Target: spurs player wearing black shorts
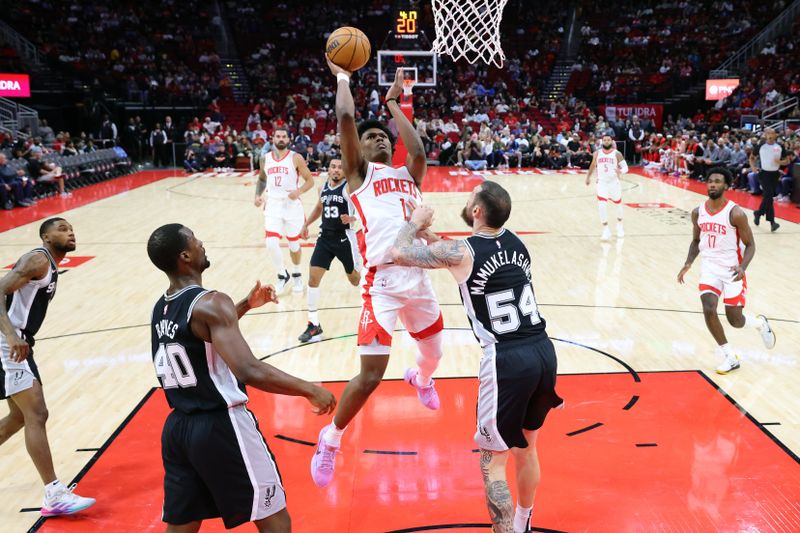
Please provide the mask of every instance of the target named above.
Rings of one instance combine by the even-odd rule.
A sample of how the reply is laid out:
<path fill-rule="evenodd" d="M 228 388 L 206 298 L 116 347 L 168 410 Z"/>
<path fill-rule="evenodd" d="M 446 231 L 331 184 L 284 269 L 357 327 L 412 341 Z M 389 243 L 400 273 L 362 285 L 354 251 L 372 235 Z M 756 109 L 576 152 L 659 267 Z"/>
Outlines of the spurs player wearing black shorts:
<path fill-rule="evenodd" d="M 247 408 L 245 383 L 267 392 L 306 397 L 318 414 L 331 413 L 336 403 L 332 394 L 325 389 L 289 375 L 255 358 L 238 328 L 238 320 L 249 310 L 277 300 L 274 288 L 256 283 L 247 298 L 235 305 L 226 294 L 202 288 L 202 273 L 209 265 L 203 246 L 189 229 L 179 224 L 168 224 L 154 231 L 147 244 L 147 252 L 154 265 L 168 275 L 170 286 L 153 308 L 151 334 L 154 366 L 172 411 L 166 419 L 162 435 L 162 457 L 165 470 L 163 516 L 168 532 L 197 532 L 203 519 L 221 517 L 227 529 L 253 521 L 261 532 L 282 533 L 292 531 L 283 484 L 273 455 L 261 433 L 255 417 Z"/>
<path fill-rule="evenodd" d="M 322 278 L 329 269 L 334 258 L 340 261 L 351 284 L 356 287 L 359 283 L 361 266 L 356 235 L 351 226 L 357 220 L 347 192 L 347 183 L 342 172 L 341 159 L 335 158 L 330 161 L 328 170 L 329 178 L 320 190 L 319 200 L 303 227 L 301 235 L 308 236 L 308 226 L 321 217 L 320 232 L 310 262 L 308 290 L 307 294 L 308 306 L 308 324 L 306 329 L 299 337 L 300 342 L 318 341 L 323 332 L 318 316 L 319 286 Z"/>
<path fill-rule="evenodd" d="M 545 331 L 545 320 L 539 314 L 531 281 L 531 257 L 525 245 L 515 234 L 503 227 L 510 214 L 511 200 L 507 192 L 495 182 L 486 181 L 474 189 L 461 216 L 474 233 L 465 240 L 441 240 L 428 229 L 434 213 L 427 205 L 417 208 L 399 234 L 392 250 L 394 264 L 427 268 L 447 268 L 459 284 L 463 304 L 475 335 L 483 350 L 479 373 L 480 384 L 477 403 L 477 428 L 474 439 L 481 449 L 480 460 L 489 511 L 495 531 L 499 533 L 523 533 L 529 531 L 534 498 L 540 475 L 536 444 L 537 434 L 550 410 L 564 403 L 555 390 L 557 363 L 555 350 Z M 519 496 L 515 512 L 506 479 L 506 468 L 509 452 L 514 456 Z M 418 237 L 425 239 L 429 246 L 414 246 L 413 240 Z"/>

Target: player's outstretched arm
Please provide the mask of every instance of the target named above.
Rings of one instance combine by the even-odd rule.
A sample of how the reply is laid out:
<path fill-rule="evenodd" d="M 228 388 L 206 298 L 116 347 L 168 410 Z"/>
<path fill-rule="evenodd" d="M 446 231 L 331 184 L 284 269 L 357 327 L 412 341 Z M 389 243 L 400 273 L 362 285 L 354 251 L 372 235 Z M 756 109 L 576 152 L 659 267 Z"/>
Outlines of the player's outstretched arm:
<path fill-rule="evenodd" d="M 332 63 L 326 56 L 326 60 L 331 71 L 337 78 L 336 100 L 335 105 L 342 156 L 342 170 L 348 181 L 348 189 L 353 192 L 362 184 L 367 172 L 367 162 L 362 156 L 359 138 L 355 121 L 355 106 L 349 84 L 349 80 L 351 73 Z"/>
<path fill-rule="evenodd" d="M 429 207 L 424 205 L 415 209 L 410 220 L 402 226 L 391 250 L 392 259 L 395 264 L 431 269 L 440 268 L 447 268 L 458 281 L 464 279 L 471 269 L 471 256 L 467 252 L 465 244 L 460 240 L 437 240 L 433 238 L 429 229 L 433 216 L 433 210 Z M 428 245 L 415 244 L 414 239 L 417 237 L 425 238 L 429 243 Z"/>
<path fill-rule="evenodd" d="M 745 245 L 745 249 L 742 255 L 742 260 L 738 267 L 734 267 L 733 270 L 736 274 L 734 281 L 738 281 L 742 279 L 745 271 L 748 267 L 754 256 L 756 247 L 753 234 L 746 215 L 740 207 L 737 206 L 732 209 L 730 214 L 731 224 L 737 228 L 737 232 L 741 241 Z"/>
<path fill-rule="evenodd" d="M 262 306 L 271 302 L 278 303 L 276 291 L 272 285 L 264 285 L 258 280 L 253 288 L 248 294 L 248 296 L 236 304 L 236 310 L 238 318 L 241 319 L 248 311 Z"/>
<path fill-rule="evenodd" d="M 13 293 L 25 285 L 31 280 L 44 278 L 50 265 L 48 258 L 42 253 L 37 252 L 24 255 L 16 264 L 11 271 L 0 280 L 0 292 L 4 297 Z M 10 358 L 16 362 L 22 362 L 29 356 L 30 348 L 27 342 L 19 337 L 8 316 L 5 302 L 0 307 L 0 332 L 4 337 L 10 349 Z"/>
<path fill-rule="evenodd" d="M 314 179 L 312 174 L 307 165 L 306 161 L 298 154 L 293 154 L 293 161 L 298 173 L 304 181 L 302 186 L 298 189 L 289 193 L 289 198 L 293 200 L 297 199 L 302 194 L 314 187 Z"/>
<path fill-rule="evenodd" d="M 700 234 L 700 228 L 698 224 L 699 212 L 699 208 L 695 208 L 692 212 L 693 235 L 693 239 L 690 245 L 686 261 L 678 275 L 678 282 L 682 284 L 684 283 L 684 276 L 690 269 L 693 262 L 699 254 Z"/>
<path fill-rule="evenodd" d="M 194 307 L 191 324 L 192 330 L 197 336 L 211 343 L 238 379 L 246 384 L 267 392 L 293 396 L 303 396 L 316 408 L 315 413 L 320 414 L 332 412 L 336 404 L 334 396 L 327 390 L 314 384 L 287 374 L 268 364 L 256 359 L 239 329 L 237 311 L 230 297 L 223 293 L 212 292 L 203 296 Z"/>
<path fill-rule="evenodd" d="M 418 186 L 421 187 L 427 168 L 427 158 L 422 140 L 419 134 L 411 123 L 401 110 L 398 100 L 403 90 L 403 69 L 398 67 L 393 85 L 389 88 L 386 94 L 387 108 L 395 121 L 400 136 L 408 152 L 406 167 Z"/>

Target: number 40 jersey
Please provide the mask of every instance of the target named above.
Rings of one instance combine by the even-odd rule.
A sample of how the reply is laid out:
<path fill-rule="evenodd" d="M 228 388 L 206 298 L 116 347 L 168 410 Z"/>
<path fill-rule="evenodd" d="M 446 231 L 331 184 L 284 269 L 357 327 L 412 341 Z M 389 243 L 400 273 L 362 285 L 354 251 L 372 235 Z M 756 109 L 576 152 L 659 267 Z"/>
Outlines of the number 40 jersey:
<path fill-rule="evenodd" d="M 170 406 L 180 412 L 190 414 L 196 412 L 223 409 L 246 403 L 248 399 L 244 385 L 239 382 L 221 356 L 216 352 L 211 344 L 195 336 L 191 329 L 192 312 L 197 302 L 210 291 L 193 284 L 169 295 L 165 294 L 157 302 L 153 310 L 151 330 L 153 363 L 158 377 Z"/>
<path fill-rule="evenodd" d="M 531 281 L 531 260 L 528 250 L 519 237 L 509 230 L 503 229 L 496 235 L 476 234 L 465 239 L 466 246 L 473 258 L 473 267 L 469 277 L 460 284 L 461 298 L 475 335 L 482 347 L 500 342 L 525 338 L 536 339 L 546 335 L 544 319 L 539 314 Z"/>

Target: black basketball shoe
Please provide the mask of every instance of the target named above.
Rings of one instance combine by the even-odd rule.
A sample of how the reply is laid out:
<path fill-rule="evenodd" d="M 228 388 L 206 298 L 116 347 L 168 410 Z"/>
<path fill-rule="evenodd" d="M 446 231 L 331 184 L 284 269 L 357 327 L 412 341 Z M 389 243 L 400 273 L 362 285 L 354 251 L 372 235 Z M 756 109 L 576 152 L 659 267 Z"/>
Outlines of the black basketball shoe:
<path fill-rule="evenodd" d="M 315 325 L 309 321 L 307 327 L 307 328 L 298 338 L 299 341 L 305 343 L 312 341 L 318 341 L 323 332 L 321 325 Z"/>

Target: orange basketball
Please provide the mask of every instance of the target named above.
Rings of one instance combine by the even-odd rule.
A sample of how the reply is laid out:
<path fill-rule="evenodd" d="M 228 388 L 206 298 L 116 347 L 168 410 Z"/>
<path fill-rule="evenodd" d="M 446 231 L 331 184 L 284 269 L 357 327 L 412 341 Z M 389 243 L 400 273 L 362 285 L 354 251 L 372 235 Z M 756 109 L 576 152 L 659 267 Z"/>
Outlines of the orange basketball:
<path fill-rule="evenodd" d="M 371 45 L 366 35 L 360 30 L 353 27 L 346 26 L 337 29 L 331 33 L 327 41 L 326 48 L 326 55 L 336 65 L 348 71 L 353 72 L 363 67 L 369 61 L 371 53 Z"/>

